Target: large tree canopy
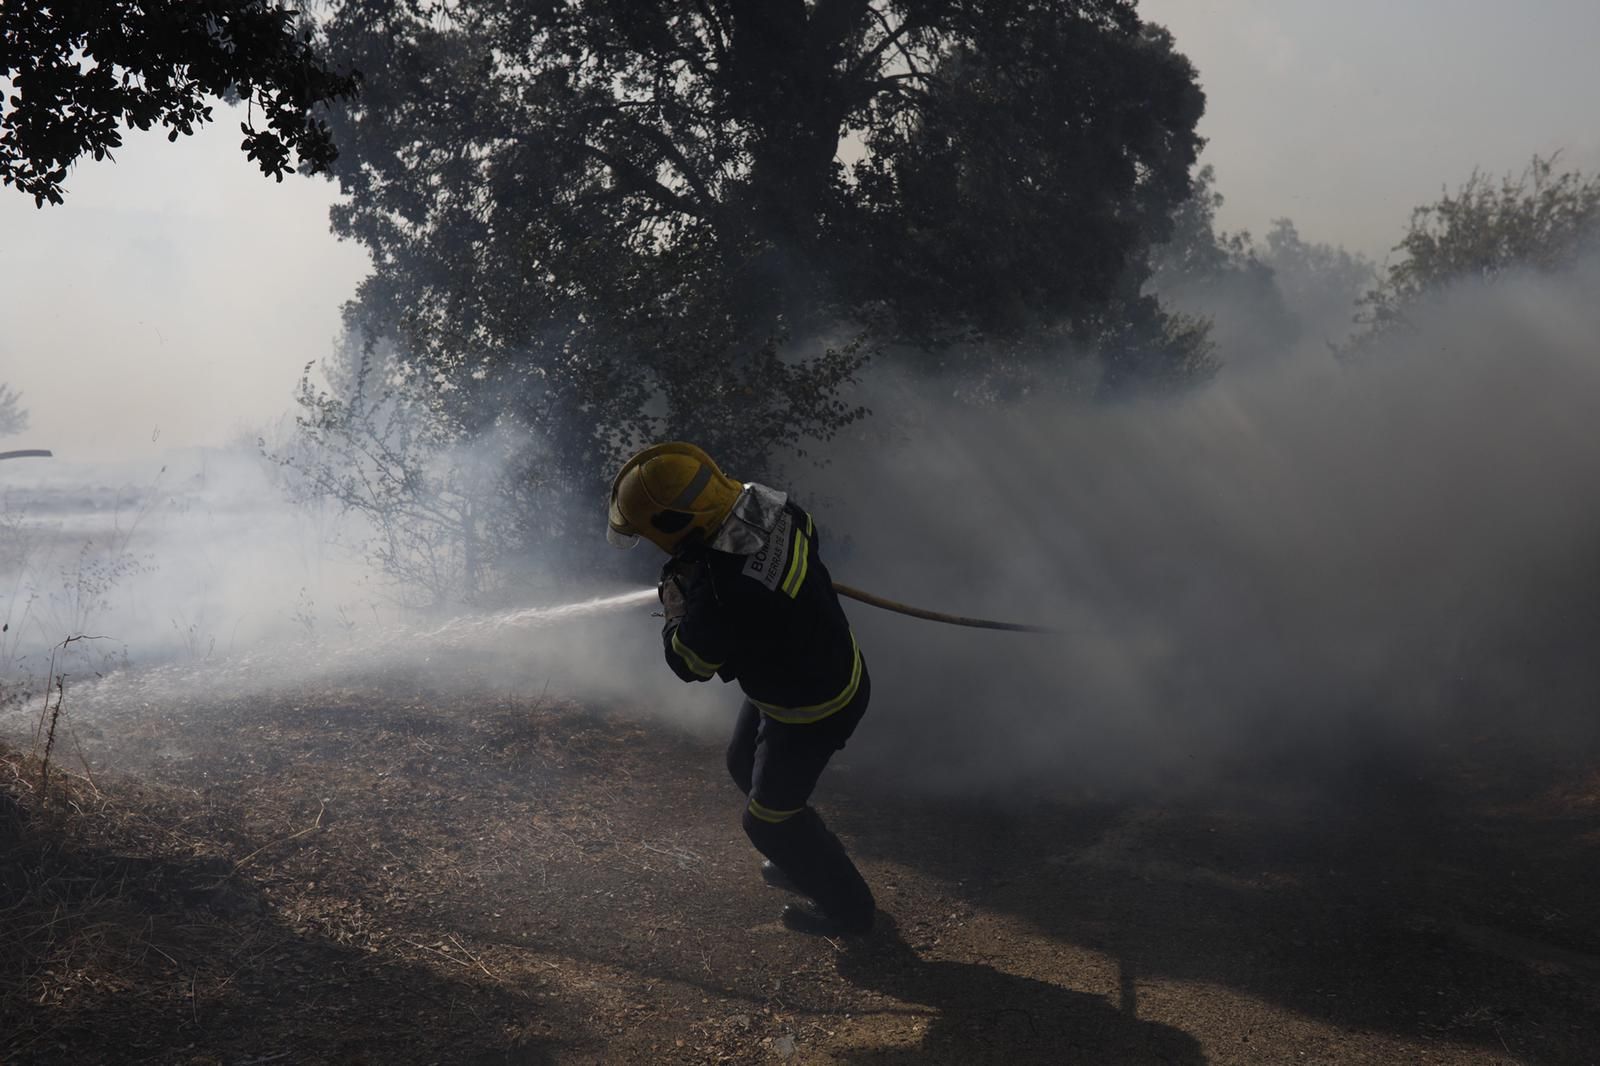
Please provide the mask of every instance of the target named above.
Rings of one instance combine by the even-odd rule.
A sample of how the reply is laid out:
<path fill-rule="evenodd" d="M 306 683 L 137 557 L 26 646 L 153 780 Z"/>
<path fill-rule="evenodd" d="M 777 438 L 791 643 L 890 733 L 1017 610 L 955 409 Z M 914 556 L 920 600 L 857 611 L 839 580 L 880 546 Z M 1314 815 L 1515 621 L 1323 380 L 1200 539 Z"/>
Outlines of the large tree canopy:
<path fill-rule="evenodd" d="M 311 113 L 314 105 L 354 91 L 354 77 L 335 74 L 317 60 L 293 10 L 271 0 L 5 0 L 0 9 L 0 180 L 34 196 L 37 204 L 62 202 L 62 185 L 70 165 L 85 153 L 101 160 L 120 144 L 123 123 L 144 130 L 161 123 L 172 141 L 213 117 L 208 99 L 232 95 L 251 104 L 252 118 L 242 123 L 243 149 L 268 174 L 279 178 L 294 170 L 291 155 L 308 171 L 324 170 L 336 154 L 325 123 Z"/>
<path fill-rule="evenodd" d="M 1160 347 L 1164 317 L 1141 292 L 1149 243 L 1164 237 L 1173 205 L 1187 197 L 1203 100 L 1192 69 L 1163 30 L 1142 24 L 1129 0 L 463 0 L 345 0 L 328 27 L 334 55 L 367 73 L 364 93 L 335 128 L 345 155 L 335 168 L 347 197 L 334 216 L 336 230 L 369 246 L 377 266 L 352 314 L 392 330 L 413 368 L 455 412 L 514 411 L 563 443 L 562 455 L 589 477 L 638 440 L 674 432 L 756 465 L 768 449 L 827 434 L 857 413 L 839 397 L 861 354 L 840 344 L 870 326 L 874 343 L 946 344 L 954 338 L 1050 335 L 1114 351 Z"/>

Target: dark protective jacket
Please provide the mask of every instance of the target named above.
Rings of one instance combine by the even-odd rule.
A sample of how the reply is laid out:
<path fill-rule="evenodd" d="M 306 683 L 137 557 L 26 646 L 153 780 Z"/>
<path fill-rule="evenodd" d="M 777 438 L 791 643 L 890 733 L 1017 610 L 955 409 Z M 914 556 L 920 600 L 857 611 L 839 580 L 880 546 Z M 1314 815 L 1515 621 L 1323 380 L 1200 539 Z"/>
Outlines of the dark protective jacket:
<path fill-rule="evenodd" d="M 862 670 L 861 655 L 819 553 L 819 537 L 811 516 L 780 492 L 751 484 L 737 501 L 729 518 L 706 545 L 683 552 L 668 564 L 668 573 L 677 575 L 687 602 L 684 617 L 666 622 L 662 632 L 666 658 L 673 671 L 686 681 L 735 680 L 764 715 L 787 723 L 818 722 L 848 705 L 859 687 Z"/>

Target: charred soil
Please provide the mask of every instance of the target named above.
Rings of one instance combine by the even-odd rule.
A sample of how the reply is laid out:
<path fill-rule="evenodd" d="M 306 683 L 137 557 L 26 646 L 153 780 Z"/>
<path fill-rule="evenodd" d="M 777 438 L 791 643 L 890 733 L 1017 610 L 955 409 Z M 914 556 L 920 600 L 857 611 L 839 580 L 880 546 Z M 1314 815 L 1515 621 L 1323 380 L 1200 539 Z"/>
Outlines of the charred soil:
<path fill-rule="evenodd" d="M 0 785 L 0 1063 L 347 1064 L 434 1063 L 966 1063 L 1600 1062 L 1600 784 L 1591 751 L 1512 758 L 1488 735 L 1421 758 L 1324 770 L 1264 767 L 1181 801 L 1105 802 L 1063 795 L 974 804 L 898 792 L 843 756 L 817 797 L 875 887 L 884 918 L 875 934 L 852 942 L 796 937 L 775 921 L 782 897 L 762 884 L 717 747 L 627 708 L 594 708 L 543 698 L 437 692 L 389 681 L 231 697 L 129 702 L 114 713 L 69 721 L 46 790 L 37 758 L 5 750 Z"/>

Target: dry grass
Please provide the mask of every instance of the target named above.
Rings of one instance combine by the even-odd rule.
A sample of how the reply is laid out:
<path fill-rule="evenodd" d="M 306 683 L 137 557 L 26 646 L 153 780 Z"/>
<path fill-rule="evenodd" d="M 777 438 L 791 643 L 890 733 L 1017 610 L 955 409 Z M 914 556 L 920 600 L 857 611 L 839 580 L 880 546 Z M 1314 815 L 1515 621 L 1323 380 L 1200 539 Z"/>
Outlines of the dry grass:
<path fill-rule="evenodd" d="M 1178 806 L 1037 801 L 1015 811 L 896 794 L 859 771 L 830 771 L 823 802 L 892 916 L 883 935 L 858 948 L 788 936 L 772 921 L 781 898 L 760 884 L 716 746 L 689 741 L 639 717 L 504 695 L 431 692 L 423 679 L 236 696 L 129 699 L 93 723 L 75 717 L 70 691 L 60 727 L 88 742 L 43 777 L 40 760 L 0 748 L 0 1064 L 127 1064 L 654 1063 L 1310 1062 L 1591 1062 L 1600 1016 L 1589 960 L 1600 955 L 1600 909 L 1590 888 L 1597 850 L 1592 764 L 1578 758 L 1531 781 L 1427 766 L 1377 771 L 1324 791 L 1286 771 Z"/>
<path fill-rule="evenodd" d="M 87 778 L 60 769 L 52 777 L 44 760 L 0 749 L 0 854 L 0 940 L 9 948 L 0 958 L 0 1017 L 38 1019 L 26 1034 L 15 1028 L 1 1046 L 18 1057 L 43 1053 L 57 1034 L 50 1018 L 68 1019 L 86 1012 L 132 1024 L 151 1009 L 151 1002 L 170 1000 L 178 976 L 187 974 L 194 1009 L 219 977 L 203 960 L 226 958 L 236 933 L 197 903 L 224 889 L 225 876 L 211 846 L 183 830 L 183 820 L 157 798 L 132 791 L 111 800 Z"/>

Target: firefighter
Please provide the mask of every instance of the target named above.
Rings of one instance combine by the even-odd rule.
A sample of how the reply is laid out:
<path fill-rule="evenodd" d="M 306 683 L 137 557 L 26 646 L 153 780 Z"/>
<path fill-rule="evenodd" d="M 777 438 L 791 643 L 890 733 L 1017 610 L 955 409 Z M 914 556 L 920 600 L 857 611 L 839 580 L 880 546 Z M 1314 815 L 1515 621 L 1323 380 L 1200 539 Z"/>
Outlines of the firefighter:
<path fill-rule="evenodd" d="M 662 636 L 667 663 L 684 682 L 738 681 L 745 696 L 727 755 L 728 772 L 747 798 L 742 824 L 752 844 L 764 856 L 763 879 L 813 901 L 786 905 L 782 922 L 792 930 L 827 935 L 868 932 L 875 910 L 871 891 L 835 836 L 808 801 L 829 758 L 846 744 L 868 707 L 870 685 L 865 663 L 819 554 L 820 537 L 812 517 L 779 490 L 732 480 L 696 445 L 675 441 L 650 447 L 626 461 L 610 492 L 608 540 L 629 547 L 642 536 L 669 554 L 658 586 L 665 617 Z"/>

